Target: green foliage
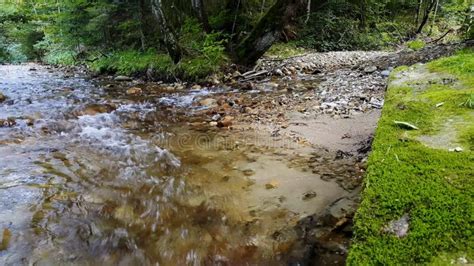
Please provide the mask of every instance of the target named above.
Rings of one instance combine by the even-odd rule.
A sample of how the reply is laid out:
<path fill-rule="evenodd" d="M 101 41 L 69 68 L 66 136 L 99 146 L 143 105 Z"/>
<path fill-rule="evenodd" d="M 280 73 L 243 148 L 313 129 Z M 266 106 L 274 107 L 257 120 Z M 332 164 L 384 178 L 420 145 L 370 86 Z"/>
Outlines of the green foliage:
<path fill-rule="evenodd" d="M 472 195 L 474 195 L 474 183 L 472 179 L 474 142 L 474 122 L 471 110 L 459 105 L 474 92 L 472 69 L 466 68 L 461 58 L 472 60 L 474 53 L 463 52 L 455 56 L 438 60 L 428 64 L 428 68 L 435 71 L 453 74 L 462 84 L 454 89 L 451 84 L 430 84 L 425 90 L 414 89 L 410 83 L 399 86 L 389 86 L 381 120 L 380 119 L 369 160 L 363 195 L 363 199 L 355 218 L 355 236 L 348 260 L 348 265 L 407 265 L 432 263 L 436 266 L 447 257 L 451 258 L 460 254 L 472 259 L 474 255 L 474 243 L 472 214 L 474 210 Z M 464 126 L 455 128 L 457 138 L 465 147 L 465 151 L 460 153 L 450 152 L 446 149 L 436 149 L 428 147 L 418 141 L 417 136 L 436 134 L 445 121 L 454 117 L 465 120 Z M 384 228 L 390 221 L 398 219 L 406 213 L 410 216 L 408 236 L 400 238 L 385 232 Z M 420 127 L 418 131 L 406 131 L 394 125 L 393 120 L 410 122 Z M 399 75 L 401 71 L 412 71 L 404 67 L 404 70 L 396 71 L 391 75 Z M 435 107 L 440 101 L 446 103 L 441 107 Z"/>
<path fill-rule="evenodd" d="M 143 53 L 133 50 L 128 50 L 124 51 L 114 52 L 106 56 L 98 59 L 89 64 L 91 70 L 101 73 L 105 72 L 114 73 L 118 73 L 124 75 L 131 75 L 145 72 L 148 68 L 152 68 L 156 70 L 165 71 L 171 69 L 172 63 L 171 59 L 168 55 L 160 54 L 153 50 L 149 50 Z"/>
<path fill-rule="evenodd" d="M 304 48 L 298 47 L 296 43 L 294 42 L 290 42 L 286 43 L 279 43 L 275 44 L 267 51 L 266 55 L 272 57 L 283 58 L 289 58 L 291 57 L 300 55 L 305 53 L 306 51 Z"/>
<path fill-rule="evenodd" d="M 417 39 L 417 40 L 410 41 L 406 43 L 407 47 L 415 51 L 417 51 L 423 49 L 425 46 L 426 45 L 424 41 L 422 40 Z"/>
<path fill-rule="evenodd" d="M 195 19 L 187 18 L 181 29 L 180 38 L 180 43 L 185 50 L 187 55 L 176 67 L 176 75 L 184 77 L 188 79 L 195 80 L 203 78 L 210 74 L 218 71 L 228 60 L 225 51 L 226 36 L 218 32 L 207 34 L 203 32 L 201 27 Z"/>

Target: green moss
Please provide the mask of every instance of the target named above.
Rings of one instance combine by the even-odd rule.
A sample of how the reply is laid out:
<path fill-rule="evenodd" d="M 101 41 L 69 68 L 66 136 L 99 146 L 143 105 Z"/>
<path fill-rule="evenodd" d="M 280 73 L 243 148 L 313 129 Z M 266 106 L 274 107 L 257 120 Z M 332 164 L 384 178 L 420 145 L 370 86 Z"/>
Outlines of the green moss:
<path fill-rule="evenodd" d="M 273 45 L 272 46 L 266 53 L 265 55 L 269 57 L 273 57 L 281 59 L 284 59 L 304 54 L 307 51 L 303 48 L 297 47 L 297 45 L 293 43 L 289 42 L 291 43 L 277 43 Z"/>
<path fill-rule="evenodd" d="M 389 86 L 381 119 L 378 126 L 369 160 L 362 203 L 355 217 L 355 235 L 348 259 L 348 265 L 401 265 L 424 264 L 443 265 L 444 258 L 453 258 L 462 253 L 470 262 L 474 257 L 473 217 L 474 209 L 474 183 L 472 179 L 474 171 L 473 137 L 474 129 L 474 118 L 472 110 L 460 104 L 473 93 L 474 88 L 470 85 L 474 80 L 472 64 L 473 52 L 465 51 L 452 57 L 441 59 L 428 64 L 428 68 L 441 74 L 452 74 L 458 82 L 454 84 L 432 84 L 421 91 L 410 86 Z M 458 153 L 428 147 L 416 140 L 417 136 L 424 134 L 435 134 L 449 117 L 460 117 L 467 123 L 461 128 L 456 128 L 460 142 L 469 144 L 464 152 Z M 410 215 L 410 224 L 407 236 L 399 238 L 384 231 L 384 227 L 391 221 L 399 218 L 406 213 Z M 418 131 L 407 131 L 396 126 L 394 120 L 410 122 L 419 127 Z M 401 71 L 413 71 L 406 68 L 394 72 L 392 79 Z M 443 106 L 435 107 L 439 102 L 444 102 Z"/>
<path fill-rule="evenodd" d="M 423 49 L 425 46 L 426 45 L 424 41 L 418 39 L 416 40 L 410 41 L 406 43 L 407 47 L 413 50 L 417 51 Z"/>

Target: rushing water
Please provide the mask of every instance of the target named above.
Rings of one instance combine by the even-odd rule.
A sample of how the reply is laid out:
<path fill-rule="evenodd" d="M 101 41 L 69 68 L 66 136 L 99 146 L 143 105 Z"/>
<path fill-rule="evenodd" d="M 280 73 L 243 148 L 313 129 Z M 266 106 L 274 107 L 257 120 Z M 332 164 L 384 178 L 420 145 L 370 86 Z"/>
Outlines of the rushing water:
<path fill-rule="evenodd" d="M 37 65 L 0 66 L 0 91 L 9 98 L 0 105 L 0 120 L 14 119 L 17 124 L 0 126 L 0 265 L 283 265 L 289 262 L 298 238 L 293 227 L 302 216 L 305 208 L 314 211 L 315 202 L 300 200 L 307 188 L 317 189 L 319 205 L 324 206 L 332 202 L 345 192 L 334 183 L 323 182 L 311 173 L 303 173 L 287 168 L 283 162 L 271 158 L 256 162 L 232 140 L 217 137 L 215 133 L 193 131 L 186 125 L 186 121 L 175 107 L 199 111 L 193 104 L 198 98 L 214 92 L 203 90 L 174 93 L 152 90 L 141 96 L 126 95 L 125 89 L 119 86 L 101 86 L 82 77 L 75 76 Z M 243 168 L 255 165 L 256 175 L 287 178 L 284 197 L 266 189 L 264 181 L 250 180 Z M 256 181 L 261 189 L 251 189 Z"/>
<path fill-rule="evenodd" d="M 106 87 L 100 87 L 80 77 L 71 77 L 44 67 L 32 65 L 0 66 L 0 91 L 9 98 L 0 105 L 0 119 L 14 118 L 17 125 L 0 127 L 0 239 L 4 250 L 0 250 L 0 265 L 56 265 L 60 264 L 89 265 L 182 265 L 275 263 L 282 260 L 273 244 L 257 233 L 272 230 L 263 226 L 246 209 L 253 202 L 242 202 L 242 192 L 248 184 L 245 178 L 225 176 L 235 170 L 234 161 L 243 157 L 241 153 L 223 149 L 225 154 L 215 155 L 216 150 L 187 146 L 179 137 L 183 130 L 176 121 L 157 106 L 173 105 L 176 98 L 131 99 Z M 106 108 L 105 112 L 86 112 L 88 106 L 94 109 Z M 179 100 L 181 104 L 189 104 L 191 95 Z M 178 147 L 171 151 L 165 147 Z"/>

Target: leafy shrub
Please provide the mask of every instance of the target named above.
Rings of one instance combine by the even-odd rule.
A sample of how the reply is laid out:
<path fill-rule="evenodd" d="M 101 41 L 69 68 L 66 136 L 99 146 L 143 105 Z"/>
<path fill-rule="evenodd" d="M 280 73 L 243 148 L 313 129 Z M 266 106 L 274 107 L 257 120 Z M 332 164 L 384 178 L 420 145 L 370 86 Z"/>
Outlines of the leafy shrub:
<path fill-rule="evenodd" d="M 145 72 L 149 67 L 159 71 L 169 71 L 172 67 L 172 62 L 170 56 L 163 54 L 158 54 L 155 50 L 151 49 L 146 52 L 141 52 L 133 50 L 129 50 L 114 52 L 108 55 L 95 60 L 88 64 L 91 70 L 101 73 L 106 72 L 110 72 L 125 75 L 131 75 Z"/>

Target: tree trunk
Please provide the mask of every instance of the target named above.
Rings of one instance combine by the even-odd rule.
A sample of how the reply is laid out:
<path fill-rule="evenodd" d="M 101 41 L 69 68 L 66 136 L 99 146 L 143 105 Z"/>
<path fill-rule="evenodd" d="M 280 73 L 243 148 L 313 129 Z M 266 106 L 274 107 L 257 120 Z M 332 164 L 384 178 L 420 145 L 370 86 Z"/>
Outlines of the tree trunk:
<path fill-rule="evenodd" d="M 420 34 L 422 31 L 424 27 L 427 23 L 429 19 L 430 14 L 434 7 L 436 2 L 435 0 L 430 0 L 430 3 L 427 3 L 427 6 L 424 11 L 424 15 L 422 19 L 421 23 L 415 33 L 416 34 Z"/>
<path fill-rule="evenodd" d="M 418 25 L 419 21 L 419 18 L 421 9 L 423 2 L 423 0 L 419 0 L 416 11 L 415 24 L 416 25 Z"/>
<path fill-rule="evenodd" d="M 174 62 L 174 63 L 178 63 L 182 57 L 183 51 L 179 44 L 176 36 L 171 26 L 168 22 L 164 13 L 162 4 L 161 0 L 151 0 L 152 11 L 158 23 L 159 29 L 165 45 L 168 52 Z"/>
<path fill-rule="evenodd" d="M 360 14 L 359 29 L 364 30 L 367 28 L 367 0 L 360 0 L 359 4 Z"/>
<path fill-rule="evenodd" d="M 203 0 L 191 0 L 193 9 L 197 16 L 199 21 L 202 25 L 206 33 L 209 33 L 211 30 L 208 19 L 207 13 L 204 5 Z"/>
<path fill-rule="evenodd" d="M 304 14 L 306 6 L 304 0 L 277 0 L 264 17 L 258 23 L 250 34 L 243 41 L 239 43 L 235 50 L 234 60 L 239 64 L 249 66 L 253 65 L 272 45 L 276 41 L 280 38 L 280 35 L 285 26 L 293 24 L 299 15 Z M 319 2 L 325 1 L 327 0 L 319 0 Z"/>

